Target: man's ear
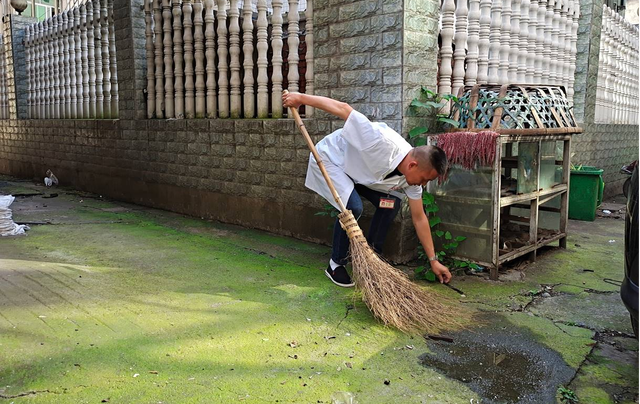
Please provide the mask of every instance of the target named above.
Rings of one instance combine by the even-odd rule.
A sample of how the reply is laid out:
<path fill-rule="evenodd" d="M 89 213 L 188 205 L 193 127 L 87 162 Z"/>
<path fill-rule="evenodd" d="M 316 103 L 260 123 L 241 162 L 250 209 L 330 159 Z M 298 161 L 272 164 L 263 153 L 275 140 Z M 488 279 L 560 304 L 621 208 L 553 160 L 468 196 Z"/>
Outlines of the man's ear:
<path fill-rule="evenodd" d="M 409 162 L 408 167 L 410 169 L 414 168 L 418 166 L 418 162 L 414 160 L 413 160 Z"/>

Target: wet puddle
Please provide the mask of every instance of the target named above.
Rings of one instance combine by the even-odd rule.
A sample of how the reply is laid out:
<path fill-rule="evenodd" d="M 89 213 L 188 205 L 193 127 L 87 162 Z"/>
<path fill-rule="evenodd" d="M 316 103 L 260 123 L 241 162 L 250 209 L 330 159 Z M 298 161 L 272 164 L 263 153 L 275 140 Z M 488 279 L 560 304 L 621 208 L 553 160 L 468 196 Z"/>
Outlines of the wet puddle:
<path fill-rule="evenodd" d="M 570 380 L 574 372 L 562 359 L 558 353 L 528 339 L 522 335 L 514 334 L 485 333 L 481 331 L 454 336 L 454 342 L 428 341 L 431 352 L 420 356 L 421 364 L 426 367 L 433 368 L 447 377 L 461 381 L 482 397 L 482 403 L 537 403 L 555 403 L 556 389 Z"/>

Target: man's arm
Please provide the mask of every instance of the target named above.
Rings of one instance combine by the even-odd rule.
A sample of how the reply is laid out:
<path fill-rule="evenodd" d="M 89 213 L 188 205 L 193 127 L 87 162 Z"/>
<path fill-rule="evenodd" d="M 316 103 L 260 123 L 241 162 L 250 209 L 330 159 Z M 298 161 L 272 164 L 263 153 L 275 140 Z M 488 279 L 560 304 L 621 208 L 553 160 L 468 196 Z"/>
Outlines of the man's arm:
<path fill-rule="evenodd" d="M 287 94 L 283 94 L 282 98 L 284 107 L 291 107 L 298 108 L 302 105 L 307 105 L 311 107 L 317 108 L 336 116 L 344 120 L 348 118 L 353 109 L 349 104 L 326 97 L 295 93 L 289 93 Z"/>
<path fill-rule="evenodd" d="M 409 205 L 414 226 L 419 239 L 428 257 L 432 257 L 436 256 L 430 228 L 429 221 L 424 211 L 422 200 L 416 199 L 409 199 Z M 431 268 L 435 275 L 437 276 L 441 283 L 448 283 L 451 278 L 451 274 L 448 268 L 436 260 L 434 261 L 430 261 Z"/>

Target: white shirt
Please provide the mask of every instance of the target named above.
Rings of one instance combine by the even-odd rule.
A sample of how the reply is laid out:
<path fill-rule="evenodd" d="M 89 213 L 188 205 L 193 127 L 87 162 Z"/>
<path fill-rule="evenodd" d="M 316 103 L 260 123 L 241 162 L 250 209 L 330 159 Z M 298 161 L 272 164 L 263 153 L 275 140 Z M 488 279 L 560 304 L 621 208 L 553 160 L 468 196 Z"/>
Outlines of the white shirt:
<path fill-rule="evenodd" d="M 401 191 L 410 199 L 422 199 L 422 187 L 418 185 L 408 185 L 404 176 L 395 176 L 385 179 L 387 175 L 394 171 L 407 154 L 411 151 L 412 147 L 403 137 L 383 123 L 371 122 L 362 114 L 354 110 L 350 114 L 345 123 L 344 127 L 330 134 L 317 143 L 316 148 L 335 187 L 345 206 L 356 184 L 361 184 L 371 189 L 401 198 L 404 196 Z M 314 158 L 311 153 L 309 162 L 305 186 L 319 194 L 335 207 L 339 209 Z"/>

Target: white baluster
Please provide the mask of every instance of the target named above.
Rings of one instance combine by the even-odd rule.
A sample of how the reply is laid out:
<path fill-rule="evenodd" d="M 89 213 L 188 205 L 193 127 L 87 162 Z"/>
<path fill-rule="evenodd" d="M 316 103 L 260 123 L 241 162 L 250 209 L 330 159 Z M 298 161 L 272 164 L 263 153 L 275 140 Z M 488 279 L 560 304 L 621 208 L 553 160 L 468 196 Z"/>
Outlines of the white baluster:
<path fill-rule="evenodd" d="M 33 86 L 33 90 L 31 108 L 32 113 L 31 116 L 32 119 L 42 119 L 39 114 L 40 92 L 40 82 L 39 67 L 40 51 L 42 50 L 42 46 L 40 42 L 40 31 L 41 23 L 38 22 L 32 25 L 31 52 L 31 67 L 32 77 L 31 85 Z"/>
<path fill-rule="evenodd" d="M 268 49 L 267 36 L 267 28 L 268 24 L 267 19 L 267 0 L 258 0 L 257 7 L 258 11 L 257 28 L 257 45 L 258 57 L 257 61 L 258 69 L 258 73 L 257 80 L 258 84 L 257 97 L 257 117 L 263 119 L 268 117 L 268 108 L 269 98 L 267 85 L 268 83 L 268 77 L 267 70 L 268 64 L 267 53 Z"/>
<path fill-rule="evenodd" d="M 162 0 L 163 31 L 164 61 L 164 73 L 165 79 L 164 83 L 165 103 L 165 118 L 175 118 L 174 87 L 173 61 L 172 32 L 172 21 L 171 0 Z"/>
<path fill-rule="evenodd" d="M 214 25 L 215 21 L 214 10 L 214 4 L 213 0 L 204 0 L 205 15 L 204 19 L 205 23 L 206 52 L 205 50 L 206 64 L 206 118 L 215 118 L 217 115 L 217 94 L 215 74 L 215 57 L 216 53 L 215 44 L 215 32 Z"/>
<path fill-rule="evenodd" d="M 567 90 L 568 95 L 568 76 L 570 60 L 569 60 L 571 49 L 570 37 L 572 21 L 570 15 L 572 4 L 572 0 L 563 0 L 562 5 L 560 21 L 559 46 L 559 58 L 558 63 L 559 67 L 558 71 L 559 77 L 559 84 L 564 86 Z"/>
<path fill-rule="evenodd" d="M 520 34 L 521 0 L 512 0 L 512 13 L 510 25 L 509 51 L 508 62 L 508 75 L 510 83 L 518 83 L 518 64 L 520 44 Z"/>
<path fill-rule="evenodd" d="M 4 81 L 5 77 L 5 72 L 4 63 L 6 59 L 4 51 L 3 35 L 0 35 L 0 119 L 6 119 L 6 115 L 5 98 L 6 85 Z"/>
<path fill-rule="evenodd" d="M 81 118 L 85 119 L 89 118 L 89 100 L 90 102 L 89 93 L 89 47 L 87 35 L 87 5 L 83 4 L 80 8 L 80 51 L 82 59 L 82 113 Z"/>
<path fill-rule="evenodd" d="M 230 114 L 231 118 L 240 118 L 241 112 L 241 92 L 240 88 L 241 84 L 240 77 L 240 39 L 239 34 L 240 30 L 239 23 L 239 19 L 238 0 L 231 0 L 229 12 L 229 42 L 230 64 L 230 88 L 230 101 L 231 99 Z"/>
<path fill-rule="evenodd" d="M 479 37 L 478 48 L 478 65 L 477 84 L 487 84 L 488 80 L 488 72 L 489 50 L 490 43 L 489 39 L 491 20 L 491 0 L 481 0 L 480 3 Z"/>
<path fill-rule="evenodd" d="M 272 0 L 273 15 L 272 16 L 272 50 L 273 48 L 272 64 L 273 68 L 272 73 L 272 118 L 282 118 L 283 114 L 282 101 L 282 83 L 283 79 L 282 72 L 282 49 L 283 45 L 282 38 L 282 24 L 283 20 L 282 15 L 282 0 Z"/>
<path fill-rule="evenodd" d="M 454 39 L 455 49 L 453 55 L 454 62 L 453 69 L 452 86 L 451 93 L 457 95 L 459 90 L 464 84 L 466 51 L 468 16 L 468 11 L 467 0 L 457 1 L 457 7 L 455 11 L 455 24 Z"/>
<path fill-rule="evenodd" d="M 36 85 L 35 115 L 37 119 L 43 119 L 44 117 L 43 113 L 44 89 L 44 76 L 42 67 L 43 59 L 43 55 L 46 48 L 45 47 L 43 32 L 43 22 L 38 22 L 35 27 L 36 37 L 35 47 L 36 45 L 35 54 L 35 75 Z"/>
<path fill-rule="evenodd" d="M 28 25 L 25 31 L 24 43 L 26 56 L 25 61 L 27 77 L 27 83 L 28 87 L 27 96 L 27 101 L 29 118 L 32 119 L 34 118 L 33 107 L 33 96 L 34 90 L 33 86 L 34 80 L 34 75 L 32 69 L 32 49 L 34 48 L 32 44 L 33 32 L 33 25 Z"/>
<path fill-rule="evenodd" d="M 6 51 L 4 43 L 3 35 L 0 35 L 0 72 L 2 73 L 0 77 L 0 112 L 2 119 L 7 119 L 9 116 L 7 102 L 7 95 L 6 76 L 7 72 L 6 63 Z"/>
<path fill-rule="evenodd" d="M 94 54 L 95 60 L 96 86 L 96 118 L 100 119 L 104 118 L 104 74 L 103 65 L 102 48 L 101 13 L 101 7 L 100 0 L 94 0 L 93 9 L 93 22 L 94 34 L 95 50 Z"/>
<path fill-rule="evenodd" d="M 255 115 L 254 90 L 253 65 L 253 37 L 252 4 L 252 0 L 244 0 L 243 15 L 243 22 L 242 26 L 243 30 L 243 49 L 244 59 L 243 63 L 244 71 L 244 76 L 243 80 L 244 88 L 244 118 L 253 118 Z"/>
<path fill-rule="evenodd" d="M 610 29 L 611 23 L 609 16 L 608 7 L 603 6 L 603 22 L 602 26 L 605 33 L 604 56 L 604 66 L 603 77 L 605 78 L 604 93 L 604 123 L 611 123 L 613 119 L 613 112 L 612 108 L 613 102 L 613 76 L 611 55 L 610 51 L 612 42 Z"/>
<path fill-rule="evenodd" d="M 182 12 L 180 4 L 180 0 L 172 0 L 173 30 L 173 56 L 174 78 L 174 87 L 175 91 L 174 96 L 174 105 L 176 118 L 184 119 L 184 83 L 183 79 L 184 75 L 183 68 L 183 63 L 184 59 L 183 54 L 184 50 L 183 43 L 182 16 Z"/>
<path fill-rule="evenodd" d="M 155 82 L 155 91 L 156 97 L 155 108 L 156 106 L 155 114 L 156 118 L 164 118 L 165 103 L 164 90 L 164 75 L 163 52 L 163 35 L 162 0 L 149 0 L 153 2 L 154 28 L 154 48 L 155 58 L 154 62 Z"/>
<path fill-rule="evenodd" d="M 630 105 L 629 124 L 636 124 L 636 115 L 638 106 L 638 102 L 635 101 L 639 98 L 637 94 L 637 85 L 638 73 L 636 68 L 637 64 L 636 58 L 637 52 L 635 48 L 635 27 L 629 26 L 629 47 L 629 66 L 630 84 L 631 82 L 630 91 L 630 99 L 631 103 Z"/>
<path fill-rule="evenodd" d="M 603 6 L 601 38 L 601 47 L 600 52 L 602 55 L 602 62 L 599 66 L 599 70 L 602 70 L 602 77 L 603 81 L 602 86 L 602 95 L 601 106 L 602 108 L 600 116 L 600 122 L 608 122 L 608 115 L 609 107 L 608 103 L 609 97 L 608 57 L 608 47 L 607 36 L 608 38 L 607 15 L 606 11 Z"/>
<path fill-rule="evenodd" d="M 502 9 L 501 18 L 502 16 L 500 43 L 500 57 L 498 73 L 499 77 L 498 80 L 498 84 L 505 84 L 509 82 L 509 65 L 510 49 L 511 27 L 511 13 L 512 15 L 511 4 L 512 0 L 502 0 Z"/>
<path fill-rule="evenodd" d="M 616 47 L 615 53 L 617 70 L 616 75 L 616 80 L 618 92 L 618 99 L 616 104 L 617 116 L 617 123 L 623 123 L 625 105 L 624 88 L 624 72 L 623 68 L 624 40 L 621 29 L 620 18 L 618 13 L 614 11 L 614 25 L 616 33 L 615 41 Z"/>
<path fill-rule="evenodd" d="M 146 23 L 145 28 L 145 34 L 146 40 L 145 44 L 147 68 L 147 118 L 153 118 L 155 113 L 155 82 L 154 59 L 153 28 L 152 1 L 154 0 L 144 0 L 145 14 L 145 19 Z"/>
<path fill-rule="evenodd" d="M 502 1 L 500 0 L 492 2 L 491 14 L 490 39 L 489 61 L 488 74 L 488 84 L 498 84 L 500 80 L 498 73 L 500 62 L 500 49 L 501 51 L 500 43 L 501 35 L 502 13 Z"/>
<path fill-rule="evenodd" d="M 470 0 L 469 5 L 468 22 L 469 20 L 468 31 L 468 37 L 467 42 L 468 44 L 467 65 L 465 77 L 465 85 L 470 86 L 475 85 L 478 79 L 478 68 L 479 46 L 480 20 L 481 13 L 480 10 L 480 0 Z"/>
<path fill-rule="evenodd" d="M 53 17 L 44 21 L 44 27 L 45 49 L 43 64 L 43 71 L 48 73 L 43 75 L 45 80 L 44 87 L 44 117 L 48 119 L 53 118 L 54 91 L 53 46 L 52 28 L 53 22 Z"/>
<path fill-rule="evenodd" d="M 64 94 L 63 98 L 64 110 L 63 118 L 67 119 L 71 118 L 72 89 L 71 80 L 72 75 L 71 56 L 71 43 L 69 31 L 70 26 L 69 24 L 71 19 L 70 10 L 69 10 L 62 13 L 63 21 L 62 31 L 64 51 Z"/>
<path fill-rule="evenodd" d="M 299 14 L 298 10 L 299 0 L 289 0 L 288 25 L 288 68 L 288 90 L 294 92 L 299 91 L 299 74 L 298 70 L 299 58 Z"/>
<path fill-rule="evenodd" d="M 57 109 L 56 105 L 58 85 L 57 81 L 59 77 L 58 74 L 58 64 L 57 57 L 58 53 L 57 40 L 57 21 L 60 15 L 54 15 L 52 18 L 47 20 L 48 24 L 47 28 L 49 45 L 48 48 L 47 69 L 51 72 L 48 76 L 49 80 L 48 101 L 48 118 L 51 119 L 56 118 Z"/>
<path fill-rule="evenodd" d="M 553 25 L 554 7 L 557 0 L 548 0 L 546 6 L 545 14 L 544 35 L 543 41 L 544 45 L 543 53 L 542 70 L 541 84 L 553 84 L 554 82 L 552 76 L 551 66 L 552 62 L 551 60 L 554 55 L 553 52 L 553 44 L 552 37 Z"/>
<path fill-rule="evenodd" d="M 77 82 L 76 71 L 77 69 L 75 47 L 74 11 L 73 9 L 68 11 L 67 34 L 69 50 L 68 54 L 69 60 L 69 77 L 70 99 L 68 100 L 69 104 L 68 118 L 77 118 Z"/>
<path fill-rule="evenodd" d="M 111 86 L 111 118 L 118 118 L 119 114 L 119 99 L 118 88 L 117 65 L 116 47 L 114 17 L 113 12 L 114 0 L 107 0 L 108 8 L 108 17 L 109 15 L 108 24 L 109 58 L 109 63 Z"/>
<path fill-rule="evenodd" d="M 624 95 L 624 80 L 623 57 L 623 52 L 624 46 L 623 42 L 621 18 L 617 11 L 614 15 L 616 22 L 615 26 L 616 28 L 616 40 L 617 50 L 616 52 L 617 68 L 618 98 L 617 108 L 618 112 L 618 122 L 622 124 L 624 113 L 625 104 Z"/>
<path fill-rule="evenodd" d="M 579 21 L 580 5 L 579 0 L 573 0 L 573 5 L 571 17 L 572 24 L 571 25 L 570 53 L 569 68 L 568 97 L 571 102 L 573 102 L 574 93 L 575 93 L 574 87 L 575 81 L 576 59 L 577 55 L 577 33 L 579 25 Z"/>
<path fill-rule="evenodd" d="M 442 4 L 441 13 L 441 25 L 442 23 L 441 34 L 440 61 L 439 83 L 438 92 L 440 95 L 451 94 L 452 58 L 453 53 L 452 42 L 454 31 L 454 22 L 455 2 L 452 0 L 444 0 Z M 444 112 L 448 112 L 448 107 L 446 107 Z"/>
<path fill-rule="evenodd" d="M 0 119 L 6 119 L 5 112 L 5 92 L 6 86 L 4 80 L 5 76 L 5 72 L 4 63 L 5 59 L 3 39 L 3 35 L 0 35 Z"/>
<path fill-rule="evenodd" d="M 527 81 L 527 65 L 529 41 L 529 24 L 530 0 L 522 0 L 520 12 L 521 19 L 520 21 L 519 46 L 517 76 L 517 83 L 531 83 Z"/>
<path fill-rule="evenodd" d="M 305 79 L 306 83 L 305 94 L 314 94 L 314 37 L 313 14 L 313 0 L 307 0 L 305 14 L 305 29 L 306 33 L 305 37 L 306 47 L 306 53 L 305 57 L 306 63 L 306 68 Z M 313 108 L 309 106 L 305 106 L 305 116 L 308 118 L 313 116 Z"/>
<path fill-rule="evenodd" d="M 227 47 L 227 26 L 226 0 L 217 0 L 217 12 L 218 26 L 217 30 L 218 48 L 218 70 L 219 74 L 218 83 L 218 98 L 219 118 L 229 118 L 229 85 L 227 76 L 228 72 L 227 58 L 228 54 Z"/>
<path fill-rule="evenodd" d="M 605 44 L 605 33 L 604 28 L 601 32 L 600 41 L 600 45 L 598 71 L 596 85 L 596 97 L 595 120 L 596 123 L 603 122 L 605 89 L 604 85 L 605 81 L 604 63 L 605 59 L 605 52 L 604 48 Z M 603 23 L 605 22 L 604 15 L 603 17 Z"/>
<path fill-rule="evenodd" d="M 96 107 L 97 101 L 96 96 L 97 92 L 96 89 L 96 55 L 95 51 L 96 43 L 95 30 L 93 14 L 93 1 L 89 1 L 84 4 L 87 6 L 87 62 L 89 73 L 89 118 L 96 118 Z"/>
<path fill-rule="evenodd" d="M 39 56 L 38 63 L 39 97 L 39 104 L 38 102 L 39 109 L 38 116 L 40 119 L 44 119 L 48 118 L 47 113 L 47 101 L 46 92 L 48 84 L 48 80 L 50 75 L 50 70 L 47 69 L 47 64 L 49 60 L 47 56 L 48 48 L 47 25 L 46 21 L 39 22 Z"/>
<path fill-rule="evenodd" d="M 625 111 L 624 110 L 623 123 L 628 124 L 629 120 L 631 105 L 631 101 L 629 97 L 630 91 L 631 78 L 629 72 L 629 59 L 630 53 L 629 44 L 629 33 L 627 25 L 627 22 L 623 19 L 622 23 L 623 27 L 623 35 L 624 39 L 623 42 L 624 46 L 623 57 L 624 83 Z"/>
<path fill-rule="evenodd" d="M 620 92 L 620 83 L 619 60 L 619 39 L 617 23 L 615 16 L 615 12 L 611 11 L 612 33 L 611 51 L 613 83 L 613 123 L 618 124 L 620 121 L 620 105 L 621 101 Z"/>
<path fill-rule="evenodd" d="M 191 0 L 184 0 L 182 4 L 183 26 L 184 57 L 185 97 L 185 106 L 184 110 L 185 118 L 190 119 L 195 118 L 195 109 L 194 58 L 193 18 L 193 9 Z"/>
<path fill-rule="evenodd" d="M 538 24 L 537 19 L 538 7 L 538 0 L 531 0 L 529 10 L 529 19 L 528 38 L 526 60 L 527 67 L 525 81 L 527 84 L 531 84 L 535 83 L 535 68 L 537 44 L 537 28 Z"/>
<path fill-rule="evenodd" d="M 44 49 L 42 30 L 43 23 L 40 22 L 34 25 L 34 31 L 35 35 L 34 40 L 34 53 L 33 57 L 34 69 L 33 69 L 35 77 L 34 76 L 35 84 L 34 117 L 37 119 L 43 119 L 43 116 L 41 112 L 43 93 L 43 84 L 41 71 L 42 53 Z"/>
<path fill-rule="evenodd" d="M 625 113 L 625 124 L 630 124 L 630 119 L 631 113 L 633 100 L 630 98 L 632 86 L 632 81 L 630 63 L 631 52 L 630 45 L 630 33 L 627 21 L 623 21 L 624 26 L 625 44 L 624 62 L 625 70 L 625 98 L 626 102 L 625 104 L 626 108 Z"/>
<path fill-rule="evenodd" d="M 202 0 L 195 0 L 193 8 L 194 14 L 194 25 L 195 29 L 194 33 L 195 53 L 195 69 L 196 79 L 195 83 L 196 93 L 196 118 L 203 118 L 206 116 L 205 87 L 205 80 L 204 53 L 205 41 L 203 29 L 204 20 L 203 19 L 203 5 Z"/>
<path fill-rule="evenodd" d="M 75 49 L 74 51 L 76 63 L 76 111 L 75 118 L 83 118 L 83 75 L 82 77 L 83 70 L 82 47 L 81 29 L 80 6 L 74 8 L 73 12 L 74 20 L 73 30 L 75 39 Z"/>
<path fill-rule="evenodd" d="M 560 78 L 561 76 L 561 58 L 562 56 L 560 50 L 560 26 L 562 3 L 563 0 L 556 0 L 554 7 L 552 19 L 551 44 L 551 55 L 550 64 L 551 80 L 552 84 L 561 84 Z"/>
<path fill-rule="evenodd" d="M 535 71 L 534 83 L 539 84 L 543 83 L 543 77 L 547 76 L 548 72 L 544 70 L 545 49 L 546 45 L 545 41 L 546 19 L 546 12 L 547 0 L 539 0 L 538 3 L 537 26 L 536 37 L 536 48 Z"/>
<path fill-rule="evenodd" d="M 54 22 L 54 27 L 56 46 L 55 65 L 56 63 L 55 76 L 55 82 L 56 86 L 55 93 L 55 111 L 54 118 L 58 119 L 63 118 L 64 110 L 63 100 L 64 92 L 64 82 L 63 78 L 64 74 L 64 48 L 62 42 L 62 14 L 58 14 Z"/>
<path fill-rule="evenodd" d="M 62 36 L 63 56 L 63 93 L 61 102 L 62 114 L 62 118 L 69 119 L 71 114 L 71 110 L 70 105 L 71 105 L 70 60 L 70 45 L 68 31 L 69 16 L 68 11 L 62 12 L 62 24 L 60 28 Z"/>
<path fill-rule="evenodd" d="M 108 119 L 112 118 L 111 111 L 111 75 L 110 66 L 109 43 L 108 14 L 107 0 L 101 0 L 100 3 L 101 44 L 102 55 L 103 85 L 103 117 Z"/>
<path fill-rule="evenodd" d="M 640 123 L 640 77 L 637 76 L 634 69 L 634 86 L 633 109 L 633 118 L 631 122 L 634 126 Z M 633 35 L 633 66 L 640 66 L 640 31 L 636 27 L 632 27 Z"/>

